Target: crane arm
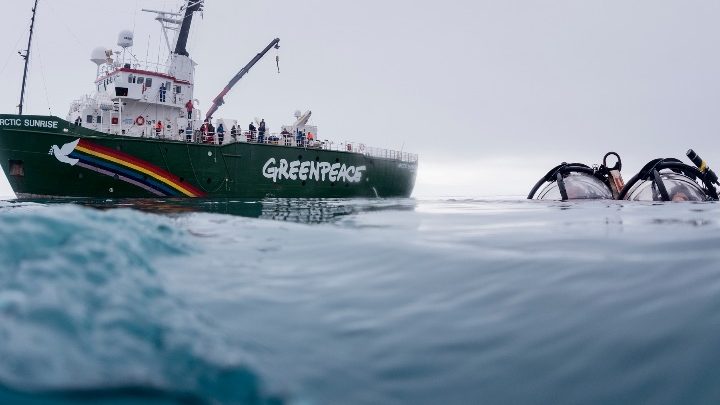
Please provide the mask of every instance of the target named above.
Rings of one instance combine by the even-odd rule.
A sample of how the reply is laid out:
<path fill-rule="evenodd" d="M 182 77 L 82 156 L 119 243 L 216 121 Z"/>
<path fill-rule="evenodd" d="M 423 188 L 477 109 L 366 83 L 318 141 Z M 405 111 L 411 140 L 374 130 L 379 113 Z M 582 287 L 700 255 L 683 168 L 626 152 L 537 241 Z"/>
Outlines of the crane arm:
<path fill-rule="evenodd" d="M 224 98 L 230 91 L 249 71 L 253 66 L 257 63 L 273 48 L 278 49 L 279 45 L 280 39 L 276 38 L 262 51 L 259 53 L 244 67 L 232 78 L 228 84 L 214 100 L 206 115 L 206 119 L 210 120 L 215 112 L 225 103 Z"/>

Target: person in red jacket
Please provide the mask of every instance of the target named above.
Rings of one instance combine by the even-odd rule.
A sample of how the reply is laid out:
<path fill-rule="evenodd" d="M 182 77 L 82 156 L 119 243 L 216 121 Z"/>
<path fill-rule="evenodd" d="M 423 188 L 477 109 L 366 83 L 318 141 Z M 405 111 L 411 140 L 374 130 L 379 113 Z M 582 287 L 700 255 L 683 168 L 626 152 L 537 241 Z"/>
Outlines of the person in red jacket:
<path fill-rule="evenodd" d="M 204 143 L 208 142 L 207 141 L 209 126 L 208 120 L 205 120 L 200 129 L 201 135 L 201 141 Z"/>
<path fill-rule="evenodd" d="M 187 115 L 189 120 L 192 119 L 192 113 L 194 106 L 192 100 L 188 100 L 188 101 L 185 106 L 187 111 Z"/>

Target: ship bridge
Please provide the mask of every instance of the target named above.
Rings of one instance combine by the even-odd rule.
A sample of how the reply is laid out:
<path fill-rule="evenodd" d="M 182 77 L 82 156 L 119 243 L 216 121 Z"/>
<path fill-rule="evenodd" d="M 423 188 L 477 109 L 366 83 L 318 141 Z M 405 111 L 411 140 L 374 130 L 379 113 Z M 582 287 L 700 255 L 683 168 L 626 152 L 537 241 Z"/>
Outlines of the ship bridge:
<path fill-rule="evenodd" d="M 95 82 L 98 93 L 106 92 L 110 97 L 144 102 L 165 104 L 181 108 L 192 98 L 192 82 L 178 79 L 168 74 L 142 69 L 132 68 L 128 65 L 101 76 Z"/>

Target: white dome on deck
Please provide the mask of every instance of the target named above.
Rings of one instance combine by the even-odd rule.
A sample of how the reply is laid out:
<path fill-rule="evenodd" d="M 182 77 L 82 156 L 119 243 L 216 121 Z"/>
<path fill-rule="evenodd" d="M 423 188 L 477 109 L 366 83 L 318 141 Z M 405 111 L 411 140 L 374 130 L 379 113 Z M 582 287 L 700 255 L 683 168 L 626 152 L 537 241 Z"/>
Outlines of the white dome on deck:
<path fill-rule="evenodd" d="M 102 65 L 107 60 L 106 51 L 104 47 L 97 47 L 91 52 L 91 56 L 90 60 L 97 65 Z"/>

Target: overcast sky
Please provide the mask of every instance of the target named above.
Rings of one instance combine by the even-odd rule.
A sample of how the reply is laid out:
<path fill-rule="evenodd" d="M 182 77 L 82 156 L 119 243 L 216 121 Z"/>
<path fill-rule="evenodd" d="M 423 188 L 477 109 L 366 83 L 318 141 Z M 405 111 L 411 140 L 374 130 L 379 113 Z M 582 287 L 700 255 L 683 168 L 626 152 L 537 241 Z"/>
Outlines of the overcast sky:
<path fill-rule="evenodd" d="M 275 69 L 274 54 L 256 66 L 238 85 L 216 117 L 237 118 L 245 123 L 255 116 L 266 118 L 272 130 L 291 122 L 294 109 L 312 110 L 322 138 L 357 141 L 421 154 L 416 196 L 445 195 L 471 196 L 526 193 L 540 176 L 560 160 L 596 163 L 611 149 L 624 156 L 626 179 L 653 157 L 681 157 L 691 146 L 719 168 L 720 103 L 720 2 L 716 0 L 449 0 L 442 1 L 416 0 L 207 0 L 203 19 L 195 20 L 189 51 L 198 64 L 195 94 L 204 110 L 229 79 L 275 36 L 281 38 L 280 76 Z M 96 46 L 116 47 L 117 33 L 124 29 L 136 30 L 134 54 L 156 60 L 162 45 L 158 22 L 139 8 L 172 9 L 180 2 L 173 0 L 40 0 L 26 112 L 65 117 L 71 100 L 91 91 L 96 66 L 88 60 L 91 50 Z M 0 72 L 6 91 L 0 92 L 0 112 L 16 112 L 23 64 L 16 51 L 25 47 L 32 0 L 20 0 L 4 3 L 0 23 Z M 0 184 L 0 196 L 8 192 Z"/>

